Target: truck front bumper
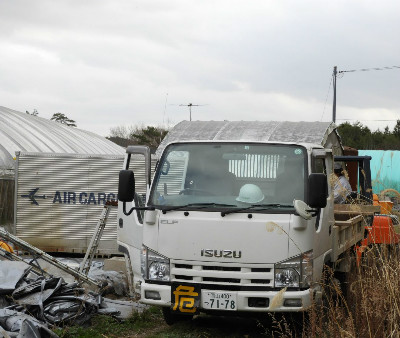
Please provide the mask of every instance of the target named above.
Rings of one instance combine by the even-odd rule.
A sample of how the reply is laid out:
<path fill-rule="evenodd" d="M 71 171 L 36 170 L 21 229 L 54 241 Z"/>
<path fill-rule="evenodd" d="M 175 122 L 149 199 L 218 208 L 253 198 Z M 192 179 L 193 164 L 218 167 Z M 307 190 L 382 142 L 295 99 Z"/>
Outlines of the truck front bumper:
<path fill-rule="evenodd" d="M 225 291 L 230 293 L 234 293 L 236 297 L 236 307 L 235 311 L 242 312 L 295 312 L 307 310 L 311 306 L 313 297 L 316 296 L 312 289 L 300 290 L 302 291 L 289 290 L 282 293 L 278 291 Z M 171 307 L 171 285 L 150 284 L 145 282 L 141 284 L 141 302 L 150 305 L 155 305 L 167 307 Z M 203 300 L 205 292 L 225 292 L 222 286 L 220 290 L 211 290 L 207 289 L 207 285 L 202 284 L 201 291 L 199 310 L 209 310 L 204 308 Z"/>

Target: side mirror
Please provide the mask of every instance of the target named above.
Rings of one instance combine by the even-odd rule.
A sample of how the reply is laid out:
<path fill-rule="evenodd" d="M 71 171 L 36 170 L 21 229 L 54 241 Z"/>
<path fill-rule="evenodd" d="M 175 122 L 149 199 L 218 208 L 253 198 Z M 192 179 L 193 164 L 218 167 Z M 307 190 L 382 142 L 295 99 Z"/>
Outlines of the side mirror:
<path fill-rule="evenodd" d="M 126 202 L 131 202 L 134 200 L 135 188 L 135 180 L 133 171 L 129 170 L 121 170 L 119 174 L 118 195 L 118 197 L 119 201 Z"/>
<path fill-rule="evenodd" d="M 296 211 L 299 216 L 306 220 L 310 220 L 313 216 L 314 215 L 310 212 L 309 207 L 306 203 L 300 200 L 294 200 L 293 203 Z"/>
<path fill-rule="evenodd" d="M 322 208 L 326 207 L 327 203 L 328 190 L 327 175 L 320 173 L 313 173 L 309 175 L 308 182 L 308 193 L 307 204 L 312 208 Z"/>

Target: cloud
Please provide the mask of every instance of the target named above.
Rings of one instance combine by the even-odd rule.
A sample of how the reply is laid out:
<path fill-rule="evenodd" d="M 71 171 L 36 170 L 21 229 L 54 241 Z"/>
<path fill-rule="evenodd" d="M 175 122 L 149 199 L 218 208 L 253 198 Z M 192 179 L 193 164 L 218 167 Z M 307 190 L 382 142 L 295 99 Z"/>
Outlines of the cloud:
<path fill-rule="evenodd" d="M 168 104 L 209 104 L 198 108 L 193 107 L 193 118 L 210 119 L 262 119 L 311 120 L 329 119 L 331 114 L 332 88 L 328 92 L 333 66 L 341 70 L 397 65 L 400 48 L 396 35 L 400 25 L 397 15 L 400 9 L 400 3 L 390 1 L 384 5 L 371 1 L 338 1 L 329 3 L 317 1 L 256 1 L 246 2 L 233 0 L 205 1 L 174 0 L 170 1 L 104 1 L 95 0 L 80 2 L 39 0 L 38 1 L 0 2 L 0 78 L 0 104 L 21 111 L 38 109 L 40 116 L 47 117 L 60 111 L 78 122 L 79 127 L 106 135 L 111 126 L 136 123 L 159 124 L 169 119 L 177 122 L 188 117 L 188 108 L 168 105 L 164 116 L 165 97 L 168 92 Z M 376 119 L 379 114 L 395 120 L 399 115 L 399 70 L 346 73 L 337 81 L 338 97 L 338 118 Z"/>

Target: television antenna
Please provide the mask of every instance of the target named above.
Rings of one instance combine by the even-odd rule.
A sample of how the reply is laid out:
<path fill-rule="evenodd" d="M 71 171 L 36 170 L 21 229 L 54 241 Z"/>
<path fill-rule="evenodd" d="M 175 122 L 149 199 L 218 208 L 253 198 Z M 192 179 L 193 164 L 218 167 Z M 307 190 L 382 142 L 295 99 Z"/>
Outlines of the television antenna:
<path fill-rule="evenodd" d="M 190 119 L 191 122 L 192 120 L 192 107 L 197 106 L 204 106 L 207 104 L 194 104 L 190 103 L 188 104 L 181 104 L 178 106 L 185 106 L 189 107 Z"/>

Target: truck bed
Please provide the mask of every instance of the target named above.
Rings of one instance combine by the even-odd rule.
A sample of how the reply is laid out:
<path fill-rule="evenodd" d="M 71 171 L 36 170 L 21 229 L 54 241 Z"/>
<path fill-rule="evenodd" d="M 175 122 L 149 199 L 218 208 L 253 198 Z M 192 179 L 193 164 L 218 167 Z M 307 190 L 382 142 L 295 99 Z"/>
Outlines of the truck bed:
<path fill-rule="evenodd" d="M 365 227 L 368 223 L 370 217 L 375 213 L 380 211 L 380 206 L 364 205 L 353 205 L 339 204 L 334 206 L 334 211 L 335 223 L 332 230 L 332 239 L 333 243 L 332 248 L 332 261 L 334 262 L 338 260 L 339 256 L 363 239 L 365 234 Z"/>

